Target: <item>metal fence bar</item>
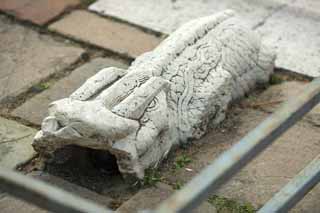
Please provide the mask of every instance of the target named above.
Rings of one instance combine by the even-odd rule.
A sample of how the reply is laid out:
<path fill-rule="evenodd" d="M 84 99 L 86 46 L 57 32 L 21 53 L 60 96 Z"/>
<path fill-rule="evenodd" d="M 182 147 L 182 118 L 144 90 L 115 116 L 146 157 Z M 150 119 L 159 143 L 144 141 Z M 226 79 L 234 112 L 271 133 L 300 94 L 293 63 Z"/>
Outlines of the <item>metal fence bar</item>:
<path fill-rule="evenodd" d="M 309 192 L 316 184 L 320 182 L 320 154 L 314 160 L 297 175 L 284 187 L 265 204 L 258 212 L 259 213 L 287 212 Z"/>
<path fill-rule="evenodd" d="M 278 110 L 270 116 L 252 131 L 248 134 L 239 142 L 216 159 L 213 163 L 208 166 L 197 176 L 192 180 L 182 189 L 174 193 L 175 194 L 158 206 L 155 212 L 159 213 L 190 212 L 208 197 L 209 193 L 214 191 L 225 182 L 231 178 L 233 174 L 237 172 L 262 151 L 283 133 L 299 120 L 317 104 L 320 102 L 320 78 L 317 78 L 307 85 L 301 94 L 296 97 L 293 97 L 288 101 Z"/>
<path fill-rule="evenodd" d="M 51 212 L 64 213 L 112 213 L 113 211 L 109 210 L 90 201 L 79 197 L 55 187 L 52 186 L 41 181 L 35 180 L 34 179 L 8 169 L 0 168 L 0 189 L 6 192 L 11 195 L 38 206 Z"/>

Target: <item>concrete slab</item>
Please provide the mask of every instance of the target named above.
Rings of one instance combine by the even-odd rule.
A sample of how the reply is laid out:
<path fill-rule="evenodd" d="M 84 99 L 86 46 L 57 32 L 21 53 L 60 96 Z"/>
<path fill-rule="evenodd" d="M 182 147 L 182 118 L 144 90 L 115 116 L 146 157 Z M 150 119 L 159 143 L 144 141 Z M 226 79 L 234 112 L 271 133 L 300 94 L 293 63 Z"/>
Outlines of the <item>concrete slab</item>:
<path fill-rule="evenodd" d="M 162 183 L 157 183 L 156 186 L 139 191 L 138 193 L 129 200 L 122 205 L 118 210 L 117 208 L 117 212 L 122 213 L 128 213 L 139 212 L 139 210 L 144 210 L 148 209 L 150 210 L 154 208 L 171 195 L 174 191 L 169 185 Z M 215 213 L 216 209 L 210 204 L 208 202 L 204 202 L 203 204 L 194 211 L 192 212 L 199 213 Z"/>
<path fill-rule="evenodd" d="M 276 66 L 277 67 L 314 77 L 320 76 L 320 64 L 319 60 L 320 54 L 320 10 L 318 14 L 314 14 L 300 6 L 295 4 L 293 4 L 280 10 L 267 19 L 263 25 L 257 29 L 267 44 L 275 48 L 277 53 Z"/>
<path fill-rule="evenodd" d="M 117 22 L 113 20 L 101 17 L 95 14 L 80 10 L 76 10 L 61 20 L 50 25 L 49 29 L 75 38 L 113 51 L 125 55 L 132 57 L 136 57 L 143 53 L 151 50 L 160 43 L 161 39 L 153 35 L 145 33 L 141 30 L 123 23 Z"/>
<path fill-rule="evenodd" d="M 304 10 L 307 14 L 313 15 L 318 14 L 316 15 L 320 15 L 320 1 L 316 0 L 298 0 L 300 1 L 292 0 L 283 0 L 285 1 L 294 7 L 297 8 Z"/>
<path fill-rule="evenodd" d="M 58 71 L 60 71 L 69 66 L 79 59 L 80 55 L 84 52 L 81 48 L 73 47 L 65 43 L 55 41 L 49 36 L 41 34 L 30 29 L 13 23 L 3 16 L 0 16 L 0 87 L 0 102 L 4 102 L 8 99 L 14 98 L 17 95 L 25 91 L 33 85 L 36 84 L 43 79 Z"/>
<path fill-rule="evenodd" d="M 45 91 L 33 97 L 12 112 L 14 116 L 20 117 L 31 122 L 35 124 L 40 125 L 43 119 L 47 115 L 48 105 L 53 101 L 64 98 L 68 96 L 85 82 L 87 79 L 95 74 L 103 68 L 114 66 L 115 67 L 123 68 L 127 68 L 127 65 L 115 60 L 108 58 L 97 58 L 88 63 L 87 63 L 73 71 L 70 75 L 60 80 L 53 85 Z"/>
<path fill-rule="evenodd" d="M 50 0 L 1 0 L 0 5 L 0 10 L 7 12 L 12 14 L 19 19 L 26 20 L 30 21 L 36 24 L 43 25 L 47 23 L 54 18 L 59 15 L 63 12 L 69 7 L 73 7 L 80 4 L 80 0 Z"/>
<path fill-rule="evenodd" d="M 95 4 L 90 5 L 89 9 L 104 15 L 111 16 L 157 31 L 167 34 L 172 32 L 184 23 L 195 18 L 210 15 L 228 9 L 234 9 L 252 26 L 256 25 L 267 17 L 272 12 L 282 5 L 281 1 L 273 1 L 245 0 L 241 1 L 235 0 L 226 0 L 222 1 L 220 0 L 200 1 L 188 0 L 180 1 L 164 0 L 160 1 L 154 0 L 122 0 L 120 5 L 117 0 L 98 0 Z"/>
<path fill-rule="evenodd" d="M 36 154 L 31 145 L 33 138 L 37 131 L 36 130 L 22 125 L 14 121 L 11 121 L 0 117 L 0 166 L 5 168 L 14 169 L 18 166 L 26 162 L 32 158 Z"/>
<path fill-rule="evenodd" d="M 280 84 L 273 85 L 261 94 L 257 94 L 254 98 L 254 102 L 250 101 L 243 101 L 244 106 L 261 109 L 267 112 L 273 112 L 279 108 L 286 101 L 291 98 L 295 97 L 304 91 L 304 87 L 307 86 L 307 82 L 295 81 L 287 81 Z M 316 126 L 320 126 L 320 104 L 317 106 L 302 119 Z"/>
<path fill-rule="evenodd" d="M 110 206 L 113 201 L 111 198 L 104 196 L 98 194 L 89 190 L 71 183 L 64 180 L 60 178 L 41 172 L 36 172 L 29 174 L 29 176 L 48 183 L 55 186 L 86 199 L 90 200 L 99 204 L 106 207 Z M 4 195 L 0 201 L 0 205 L 1 213 L 12 213 L 21 212 L 22 208 L 24 213 L 45 213 L 49 212 L 28 203 L 15 198 L 10 196 Z"/>
<path fill-rule="evenodd" d="M 244 168 L 227 183 L 220 188 L 215 194 L 242 202 L 248 202 L 252 204 L 257 208 L 261 207 L 267 201 L 293 177 L 309 163 L 314 157 L 320 153 L 320 132 L 317 126 L 304 119 L 297 124 L 286 133 L 248 165 Z M 188 181 L 202 170 L 206 166 L 243 137 L 247 133 L 253 129 L 261 122 L 268 117 L 269 113 L 251 108 L 245 105 L 242 107 L 235 107 L 228 113 L 229 117 L 220 128 L 214 130 L 198 141 L 194 142 L 194 145 L 188 148 L 187 151 L 178 151 L 175 156 L 187 155 L 193 162 L 180 169 L 174 169 L 174 165 L 166 166 L 160 170 L 164 173 L 164 178 L 173 184 L 183 183 Z M 317 212 L 320 208 L 319 198 L 320 196 L 320 186 L 316 186 L 291 212 Z M 248 98 L 254 104 L 262 103 L 260 100 Z M 269 89 L 260 96 L 266 95 Z"/>
<path fill-rule="evenodd" d="M 252 27 L 262 34 L 267 43 L 272 46 L 277 50 L 278 56 L 276 63 L 277 67 L 314 77 L 320 76 L 320 64 L 318 59 L 320 56 L 319 47 L 320 49 L 320 3 L 316 0 L 303 0 L 299 1 L 289 0 L 274 0 L 260 1 L 256 0 L 252 1 L 247 0 L 243 1 L 234 0 L 218 1 L 220 0 L 204 1 L 194 1 L 190 0 L 178 1 L 165 0 L 160 2 L 156 0 L 145 1 L 143 0 L 124 0 L 121 5 L 115 0 L 99 0 L 88 8 L 103 15 L 112 16 L 143 27 L 164 33 L 169 34 L 184 23 L 192 19 L 199 17 L 213 14 L 226 9 L 233 9 Z"/>

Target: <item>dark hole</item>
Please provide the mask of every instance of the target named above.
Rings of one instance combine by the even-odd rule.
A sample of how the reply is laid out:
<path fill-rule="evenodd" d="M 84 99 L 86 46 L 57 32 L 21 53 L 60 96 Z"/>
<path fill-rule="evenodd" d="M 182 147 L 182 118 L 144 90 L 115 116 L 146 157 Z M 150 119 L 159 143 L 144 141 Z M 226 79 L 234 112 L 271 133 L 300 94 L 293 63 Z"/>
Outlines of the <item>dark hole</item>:
<path fill-rule="evenodd" d="M 63 148 L 58 150 L 54 153 L 52 158 L 46 164 L 45 171 L 53 175 L 58 176 L 66 180 L 95 191 L 99 193 L 103 192 L 104 189 L 110 187 L 110 184 L 115 184 L 114 182 L 109 180 L 114 180 L 117 182 L 122 183 L 123 181 L 117 166 L 116 157 L 107 151 L 105 151 L 90 149 L 77 146 L 67 146 Z"/>

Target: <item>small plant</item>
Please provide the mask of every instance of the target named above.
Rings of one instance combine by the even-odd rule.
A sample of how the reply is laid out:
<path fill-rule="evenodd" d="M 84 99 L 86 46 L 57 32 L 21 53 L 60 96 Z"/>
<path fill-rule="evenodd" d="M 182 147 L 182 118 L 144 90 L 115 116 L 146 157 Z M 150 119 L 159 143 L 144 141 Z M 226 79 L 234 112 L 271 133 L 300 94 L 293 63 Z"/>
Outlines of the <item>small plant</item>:
<path fill-rule="evenodd" d="M 174 164 L 175 168 L 175 169 L 179 169 L 183 168 L 188 164 L 192 162 L 192 159 L 189 157 L 185 155 L 182 155 L 178 157 L 177 158 Z"/>
<path fill-rule="evenodd" d="M 97 1 L 95 0 L 81 0 L 82 5 L 86 6 L 90 6 L 89 5 L 94 3 L 95 2 Z"/>
<path fill-rule="evenodd" d="M 209 198 L 208 201 L 210 203 L 216 208 L 218 213 L 226 213 L 224 212 L 233 213 L 255 213 L 256 211 L 254 207 L 249 203 L 247 203 L 241 204 L 234 200 L 214 195 Z"/>
<path fill-rule="evenodd" d="M 183 187 L 183 183 L 181 181 L 177 181 L 173 186 L 174 191 L 175 190 L 179 190 Z"/>
<path fill-rule="evenodd" d="M 162 181 L 163 179 L 158 171 L 154 169 L 150 169 L 146 170 L 144 178 L 142 181 L 142 185 L 149 186 L 153 186 L 158 182 Z"/>
<path fill-rule="evenodd" d="M 33 86 L 32 89 L 34 92 L 41 92 L 49 88 L 50 86 L 51 85 L 47 82 L 43 82 L 45 83 L 40 83 L 36 85 Z"/>

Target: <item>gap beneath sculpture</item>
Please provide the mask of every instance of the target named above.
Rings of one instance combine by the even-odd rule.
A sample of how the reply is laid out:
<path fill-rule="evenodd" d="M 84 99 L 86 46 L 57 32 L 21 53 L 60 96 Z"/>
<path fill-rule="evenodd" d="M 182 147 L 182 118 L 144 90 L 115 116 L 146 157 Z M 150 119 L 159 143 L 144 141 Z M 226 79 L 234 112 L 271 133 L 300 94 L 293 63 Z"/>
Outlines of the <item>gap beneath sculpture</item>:
<path fill-rule="evenodd" d="M 116 158 L 107 151 L 96 150 L 73 145 L 69 145 L 54 152 L 52 158 L 46 162 L 46 165 L 44 171 L 52 175 L 60 177 L 68 181 L 89 189 L 101 194 L 109 196 L 115 199 L 120 199 L 119 202 L 123 202 L 128 199 L 136 193 L 138 189 L 125 182 L 118 169 Z"/>

